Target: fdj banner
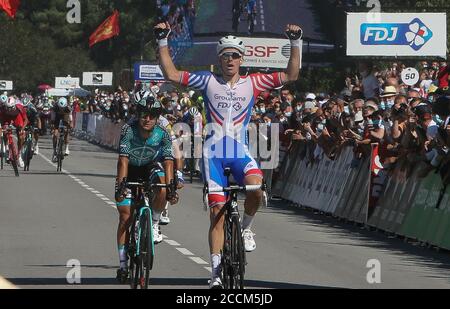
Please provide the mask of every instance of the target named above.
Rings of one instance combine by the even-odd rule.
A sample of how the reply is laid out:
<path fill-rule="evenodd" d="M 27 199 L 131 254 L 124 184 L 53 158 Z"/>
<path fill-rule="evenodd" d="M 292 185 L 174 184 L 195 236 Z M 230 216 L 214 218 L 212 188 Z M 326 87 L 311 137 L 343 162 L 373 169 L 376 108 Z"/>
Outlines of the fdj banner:
<path fill-rule="evenodd" d="M 144 63 L 135 63 L 134 68 L 134 78 L 135 80 L 146 81 L 163 81 L 165 80 L 162 72 L 160 67 L 157 65 L 152 65 Z"/>
<path fill-rule="evenodd" d="M 347 17 L 347 55 L 352 56 L 435 56 L 446 57 L 447 35 L 446 28 L 446 13 L 382 13 L 379 21 L 370 23 L 367 19 L 367 13 L 350 13 Z"/>

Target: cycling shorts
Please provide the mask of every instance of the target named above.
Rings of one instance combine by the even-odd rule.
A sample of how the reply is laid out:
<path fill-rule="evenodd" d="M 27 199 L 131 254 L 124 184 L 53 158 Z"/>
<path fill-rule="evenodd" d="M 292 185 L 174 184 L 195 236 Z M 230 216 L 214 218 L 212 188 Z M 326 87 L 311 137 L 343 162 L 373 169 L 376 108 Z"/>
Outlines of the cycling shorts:
<path fill-rule="evenodd" d="M 226 158 L 217 157 L 203 156 L 202 165 L 203 182 L 208 184 L 208 188 L 220 188 L 228 186 L 227 179 L 224 175 L 224 168 L 231 168 L 231 173 L 235 181 L 240 185 L 244 185 L 245 176 L 257 176 L 263 179 L 263 174 L 257 163 L 252 157 L 248 151 L 248 148 L 239 143 L 235 142 L 235 152 L 234 156 Z M 225 204 L 227 196 L 222 192 L 220 193 L 216 193 L 208 194 L 208 201 L 209 207 L 213 207 Z M 208 145 L 206 143 L 203 150 L 206 154 Z M 236 156 L 237 153 L 241 153 L 243 155 Z"/>
<path fill-rule="evenodd" d="M 161 163 L 160 162 L 138 167 L 136 166 L 128 165 L 128 173 L 127 182 L 138 182 L 148 180 L 153 183 L 159 183 L 161 178 L 165 178 L 165 173 Z M 126 197 L 122 202 L 118 203 L 116 201 L 116 207 L 125 206 L 131 206 L 131 202 L 132 198 L 131 190 L 128 190 Z"/>

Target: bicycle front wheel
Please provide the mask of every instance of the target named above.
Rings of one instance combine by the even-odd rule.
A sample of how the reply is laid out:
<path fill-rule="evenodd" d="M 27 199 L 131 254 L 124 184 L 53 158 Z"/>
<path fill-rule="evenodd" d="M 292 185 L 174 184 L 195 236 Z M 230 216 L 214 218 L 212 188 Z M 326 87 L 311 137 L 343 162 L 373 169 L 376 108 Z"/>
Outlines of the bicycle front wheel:
<path fill-rule="evenodd" d="M 233 216 L 231 222 L 231 261 L 232 265 L 231 270 L 232 274 L 230 277 L 230 289 L 244 289 L 244 284 L 245 266 L 246 262 L 241 227 L 238 216 Z"/>
<path fill-rule="evenodd" d="M 1 136 L 1 142 L 0 140 L 1 147 L 0 152 L 1 168 L 3 171 L 4 165 L 3 167 L 4 163 L 5 149 L 5 147 L 3 142 L 3 138 Z"/>
<path fill-rule="evenodd" d="M 60 139 L 58 143 L 57 161 L 57 171 L 60 172 L 62 171 L 62 161 L 64 157 L 63 150 L 63 141 Z"/>
<path fill-rule="evenodd" d="M 152 223 L 152 218 L 150 209 L 142 213 L 141 222 L 141 237 L 140 242 L 142 262 L 141 284 L 141 288 L 148 289 L 150 278 L 150 271 L 153 267 L 154 253 L 153 234 Z"/>

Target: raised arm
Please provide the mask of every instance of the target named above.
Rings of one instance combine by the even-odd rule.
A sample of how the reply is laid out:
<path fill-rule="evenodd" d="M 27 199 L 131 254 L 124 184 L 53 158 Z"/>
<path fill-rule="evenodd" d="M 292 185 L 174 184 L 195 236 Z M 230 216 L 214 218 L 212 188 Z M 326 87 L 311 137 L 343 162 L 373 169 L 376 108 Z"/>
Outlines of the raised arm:
<path fill-rule="evenodd" d="M 282 76 L 284 83 L 295 81 L 297 80 L 299 76 L 301 56 L 300 51 L 300 47 L 302 35 L 302 31 L 300 27 L 296 25 L 290 25 L 288 24 L 285 30 L 291 43 L 291 52 L 286 73 L 283 73 Z"/>
<path fill-rule="evenodd" d="M 161 68 L 165 78 L 170 81 L 176 83 L 180 83 L 181 81 L 182 72 L 177 69 L 174 64 L 172 60 L 168 46 L 168 37 L 171 31 L 169 23 L 165 22 L 166 23 L 161 23 L 157 24 L 154 28 L 155 35 L 158 40 L 160 60 Z"/>

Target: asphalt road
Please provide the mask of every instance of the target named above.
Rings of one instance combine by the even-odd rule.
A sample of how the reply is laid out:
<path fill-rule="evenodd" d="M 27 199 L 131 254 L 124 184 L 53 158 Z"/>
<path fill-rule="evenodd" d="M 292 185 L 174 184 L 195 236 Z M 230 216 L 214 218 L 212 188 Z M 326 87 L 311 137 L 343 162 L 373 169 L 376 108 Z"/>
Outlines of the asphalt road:
<path fill-rule="evenodd" d="M 118 263 L 115 235 L 118 217 L 112 201 L 117 154 L 79 140 L 72 140 L 71 155 L 64 162 L 65 173 L 59 174 L 49 160 L 50 156 L 50 140 L 44 139 L 41 144 L 41 155 L 33 159 L 30 172 L 23 172 L 19 178 L 14 177 L 10 165 L 0 172 L 0 275 L 21 288 L 129 288 L 116 282 L 115 274 Z M 257 249 L 248 255 L 246 282 L 248 288 L 421 288 L 450 288 L 450 258 L 448 253 L 440 253 L 409 244 L 397 239 L 390 239 L 379 233 L 366 231 L 308 211 L 288 206 L 279 201 L 258 212 L 254 226 Z M 162 229 L 166 241 L 156 246 L 156 258 L 151 282 L 152 288 L 185 289 L 207 288 L 209 257 L 207 243 L 208 218 L 201 201 L 201 183 L 188 184 L 181 194 L 181 204 L 170 209 L 172 223 Z M 370 269 L 365 266 L 370 259 L 377 259 L 381 266 L 381 284 L 368 284 L 366 277 Z M 66 278 L 71 269 L 67 267 L 68 262 L 74 259 L 80 262 L 81 284 L 69 284 Z"/>

